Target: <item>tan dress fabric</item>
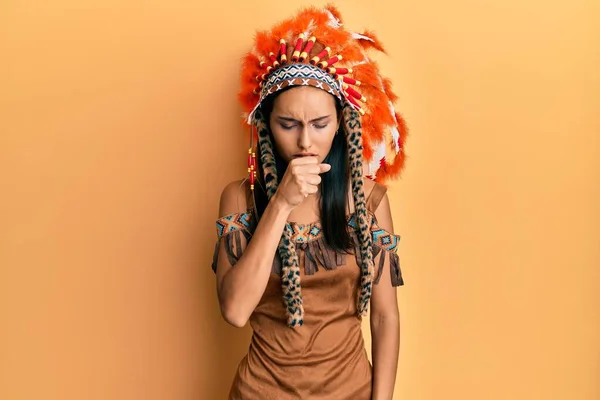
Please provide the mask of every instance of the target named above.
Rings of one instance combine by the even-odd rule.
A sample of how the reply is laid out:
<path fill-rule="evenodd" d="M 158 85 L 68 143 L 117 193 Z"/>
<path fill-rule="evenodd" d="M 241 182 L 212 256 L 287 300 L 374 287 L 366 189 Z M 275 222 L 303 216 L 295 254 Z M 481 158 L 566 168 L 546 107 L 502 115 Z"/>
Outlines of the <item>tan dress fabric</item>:
<path fill-rule="evenodd" d="M 358 400 L 371 400 L 372 373 L 362 335 L 360 319 L 357 314 L 357 300 L 360 278 L 360 269 L 354 254 L 343 255 L 322 249 L 325 241 L 310 237 L 310 232 L 315 233 L 320 229 L 319 223 L 304 225 L 293 224 L 294 231 L 302 233 L 295 240 L 300 262 L 302 295 L 305 313 L 303 326 L 296 328 L 287 327 L 279 274 L 280 262 L 276 260 L 263 297 L 250 318 L 253 334 L 247 355 L 240 362 L 229 396 L 229 400 L 290 400 L 294 399 L 337 400 L 347 399 Z M 398 286 L 403 284 L 395 251 L 396 236 L 379 229 L 374 220 L 372 232 L 379 232 L 379 236 L 374 237 L 374 252 L 380 256 L 375 259 L 376 281 L 385 265 L 390 265 L 393 285 Z M 238 230 L 228 225 L 220 234 L 221 238 L 238 231 L 238 237 L 226 241 L 232 263 L 241 255 L 240 249 L 242 241 L 250 237 L 251 228 Z M 385 187 L 377 184 L 368 198 L 368 210 L 373 214 L 385 192 Z M 394 243 L 386 247 L 386 241 L 379 240 L 387 233 Z M 242 237 L 239 231 L 246 231 Z M 386 260 L 385 253 L 391 254 Z"/>

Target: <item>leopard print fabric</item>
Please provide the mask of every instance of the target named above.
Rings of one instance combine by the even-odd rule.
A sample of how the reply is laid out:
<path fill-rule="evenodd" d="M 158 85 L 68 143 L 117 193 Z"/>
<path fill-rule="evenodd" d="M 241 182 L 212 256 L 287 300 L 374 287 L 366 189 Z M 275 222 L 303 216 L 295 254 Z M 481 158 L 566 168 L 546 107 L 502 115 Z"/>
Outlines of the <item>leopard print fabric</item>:
<path fill-rule="evenodd" d="M 344 124 L 347 137 L 349 162 L 351 170 L 352 193 L 355 205 L 355 211 L 357 219 L 357 234 L 360 244 L 359 248 L 361 265 L 361 282 L 357 305 L 359 315 L 363 316 L 366 315 L 371 296 L 374 270 L 373 262 L 372 239 L 370 231 L 370 224 L 363 187 L 363 173 L 362 154 L 363 150 L 362 139 L 362 127 L 360 114 L 349 105 L 345 105 L 343 111 Z"/>
<path fill-rule="evenodd" d="M 304 313 L 301 292 L 299 259 L 294 245 L 291 239 L 291 227 L 287 223 L 278 246 L 278 251 L 282 261 L 281 278 L 281 282 L 288 326 L 293 328 L 303 325 L 303 319 Z M 261 150 L 261 161 L 264 173 L 264 178 L 268 197 L 270 200 L 277 190 L 278 184 L 277 172 L 273 147 L 267 122 L 262 112 L 258 111 L 255 114 L 255 123 L 259 137 L 258 144 Z"/>
<path fill-rule="evenodd" d="M 255 114 L 254 119 L 254 123 L 257 129 L 258 135 L 258 145 L 260 146 L 261 154 L 261 162 L 264 174 L 264 179 L 267 191 L 267 195 L 269 199 L 275 194 L 278 183 L 275 157 L 272 148 L 272 144 L 270 138 L 270 133 L 267 122 L 262 112 L 258 109 Z"/>

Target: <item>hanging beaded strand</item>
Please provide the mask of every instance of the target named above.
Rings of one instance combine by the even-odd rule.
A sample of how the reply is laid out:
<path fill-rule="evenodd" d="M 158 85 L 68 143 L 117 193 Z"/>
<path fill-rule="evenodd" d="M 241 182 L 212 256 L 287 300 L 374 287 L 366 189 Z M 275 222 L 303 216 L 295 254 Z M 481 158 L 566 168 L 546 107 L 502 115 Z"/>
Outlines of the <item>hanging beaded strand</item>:
<path fill-rule="evenodd" d="M 254 191 L 254 186 L 256 178 L 256 171 L 257 167 L 256 158 L 256 154 L 254 150 L 254 125 L 252 125 L 250 129 L 250 146 L 248 150 L 248 169 L 249 179 L 251 191 Z"/>

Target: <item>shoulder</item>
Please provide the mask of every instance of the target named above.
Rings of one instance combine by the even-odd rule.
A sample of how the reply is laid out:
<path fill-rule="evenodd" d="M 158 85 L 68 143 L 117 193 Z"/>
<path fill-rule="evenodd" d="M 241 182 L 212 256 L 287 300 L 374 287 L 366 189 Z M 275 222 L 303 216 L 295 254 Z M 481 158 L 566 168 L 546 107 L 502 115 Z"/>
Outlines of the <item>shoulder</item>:
<path fill-rule="evenodd" d="M 364 191 L 367 203 L 367 207 L 370 212 L 375 213 L 381 207 L 389 207 L 389 202 L 387 194 L 387 189 L 384 185 L 380 184 L 369 178 L 364 178 Z"/>
<path fill-rule="evenodd" d="M 392 232 L 393 230 L 393 224 L 389 199 L 387 193 L 387 187 L 368 178 L 364 178 L 364 190 L 366 198 L 367 206 L 368 211 L 374 216 L 374 223 L 380 228 Z"/>
<path fill-rule="evenodd" d="M 364 186 L 364 191 L 366 196 L 368 197 L 371 193 L 377 184 L 378 185 L 375 181 L 370 178 L 366 177 L 363 178 Z"/>
<path fill-rule="evenodd" d="M 250 194 L 248 182 L 246 179 L 242 179 L 231 182 L 224 187 L 221 193 L 219 208 L 219 216 L 221 217 L 227 215 L 246 212 L 248 207 Z"/>

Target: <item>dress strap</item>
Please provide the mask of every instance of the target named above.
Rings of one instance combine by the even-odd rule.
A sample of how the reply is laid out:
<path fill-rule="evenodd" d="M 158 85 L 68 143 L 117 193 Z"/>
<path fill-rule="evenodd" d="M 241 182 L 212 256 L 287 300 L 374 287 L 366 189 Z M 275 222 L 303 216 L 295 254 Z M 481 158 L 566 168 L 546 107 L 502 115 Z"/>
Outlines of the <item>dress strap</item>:
<path fill-rule="evenodd" d="M 367 210 L 374 214 L 376 210 L 387 191 L 386 187 L 376 182 L 368 197 L 367 202 Z"/>

